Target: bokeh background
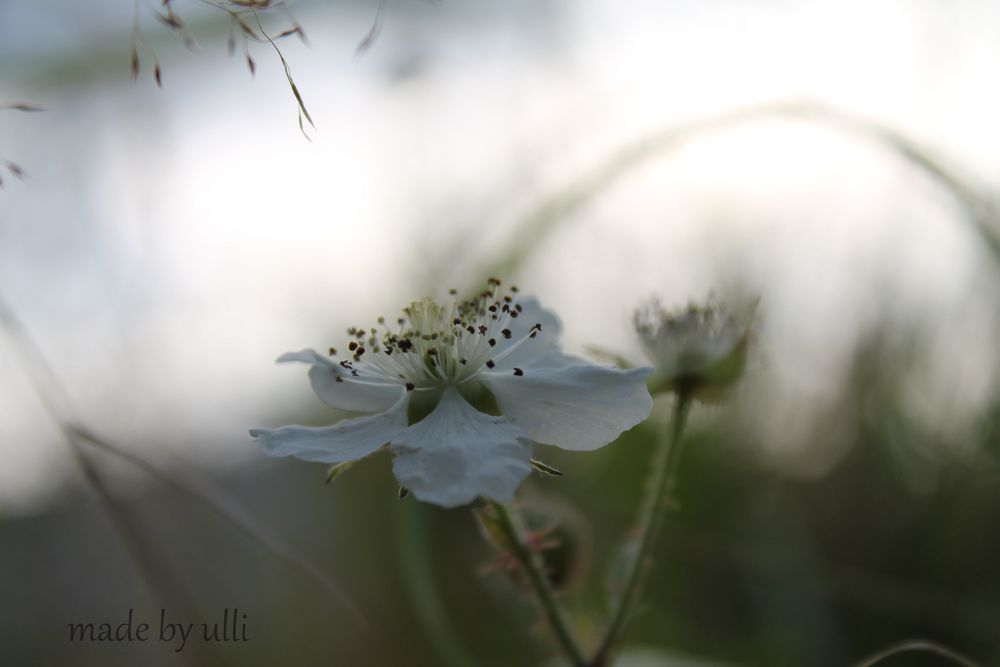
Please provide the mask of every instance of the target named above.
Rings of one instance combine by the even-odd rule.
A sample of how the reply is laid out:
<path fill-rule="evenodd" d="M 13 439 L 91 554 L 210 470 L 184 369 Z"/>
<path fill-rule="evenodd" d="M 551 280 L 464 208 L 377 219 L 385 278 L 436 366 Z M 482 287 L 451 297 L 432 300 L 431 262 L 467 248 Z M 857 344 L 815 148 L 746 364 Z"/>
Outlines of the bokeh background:
<path fill-rule="evenodd" d="M 24 168 L 24 180 L 0 167 L 0 663 L 15 665 L 547 665 L 556 656 L 531 602 L 496 565 L 471 512 L 398 501 L 387 455 L 373 456 L 326 486 L 323 466 L 263 458 L 246 435 L 248 427 L 328 423 L 340 417 L 312 396 L 303 369 L 272 365 L 282 351 L 342 344 L 347 326 L 369 323 L 420 296 L 472 288 L 492 272 L 539 296 L 564 319 L 566 348 L 580 354 L 595 346 L 644 364 L 630 324 L 633 309 L 651 296 L 678 305 L 713 294 L 739 303 L 760 298 L 748 375 L 728 401 L 695 409 L 672 516 L 660 540 L 643 610 L 625 639 L 637 652 L 620 664 L 844 666 L 907 636 L 941 641 L 987 665 L 1000 663 L 1000 335 L 1000 221 L 993 206 L 1000 181 L 1000 5 L 984 0 L 534 2 L 299 1 L 260 14 L 270 35 L 301 24 L 310 44 L 289 36 L 278 42 L 315 125 L 304 139 L 280 60 L 268 44 L 249 43 L 257 74 L 250 78 L 241 45 L 227 57 L 227 13 L 193 0 L 173 2 L 196 44 L 154 17 L 160 3 L 139 1 L 138 80 L 129 78 L 135 7 L 119 0 L 0 2 L 0 104 L 32 102 L 45 112 L 0 111 L 0 157 Z M 593 454 L 537 453 L 566 475 L 528 481 L 520 499 L 537 527 L 556 526 L 565 546 L 552 558 L 582 636 L 593 638 L 601 625 L 605 576 L 639 502 L 657 428 L 652 422 Z M 225 608 L 248 614 L 249 643 L 190 644 L 179 654 L 158 643 L 71 644 L 68 622 L 124 622 L 130 607 L 141 620 L 219 621 Z M 884 664 L 936 665 L 943 659 L 910 655 Z M 356 52 L 379 14 L 377 40 Z M 662 399 L 652 421 L 670 412 Z"/>

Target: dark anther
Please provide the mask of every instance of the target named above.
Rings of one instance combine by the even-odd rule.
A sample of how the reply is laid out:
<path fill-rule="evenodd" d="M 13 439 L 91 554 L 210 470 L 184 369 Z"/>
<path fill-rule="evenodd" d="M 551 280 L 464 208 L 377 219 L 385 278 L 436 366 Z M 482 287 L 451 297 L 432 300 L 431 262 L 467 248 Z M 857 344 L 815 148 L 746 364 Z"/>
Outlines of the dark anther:
<path fill-rule="evenodd" d="M 503 300 L 507 303 L 511 303 L 513 299 L 513 297 L 509 295 L 505 295 L 503 298 Z"/>
<path fill-rule="evenodd" d="M 492 347 L 494 347 L 496 344 L 496 340 L 495 338 L 491 338 L 488 340 L 488 344 Z"/>
<path fill-rule="evenodd" d="M 513 374 L 516 376 L 523 376 L 523 370 L 520 368 L 515 367 L 513 370 Z"/>
<path fill-rule="evenodd" d="M 470 325 L 466 327 L 466 329 L 470 334 L 474 334 L 475 332 L 475 328 L 472 326 Z"/>
<path fill-rule="evenodd" d="M 450 289 L 449 290 L 449 294 L 453 296 L 456 295 L 457 295 L 457 289 L 452 288 Z"/>
<path fill-rule="evenodd" d="M 501 332 L 504 338 L 506 339 L 510 339 L 512 335 L 512 333 L 510 329 L 506 328 L 501 331 Z"/>
<path fill-rule="evenodd" d="M 351 341 L 348 346 L 350 351 L 355 351 L 358 347 L 358 343 L 355 341 Z"/>
<path fill-rule="evenodd" d="M 467 361 L 465 358 L 460 358 L 459 361 L 461 365 L 466 365 Z"/>
<path fill-rule="evenodd" d="M 495 313 L 497 310 L 497 306 L 495 305 L 490 305 L 488 308 L 489 311 L 493 313 Z"/>
<path fill-rule="evenodd" d="M 329 356 L 335 356 L 337 353 L 336 349 L 334 347 L 330 347 L 329 350 Z"/>
<path fill-rule="evenodd" d="M 407 382 L 405 385 L 406 391 L 410 391 L 414 390 L 415 386 L 413 383 Z"/>
<path fill-rule="evenodd" d="M 514 308 L 518 313 L 522 312 L 523 308 L 521 304 L 515 304 Z"/>
<path fill-rule="evenodd" d="M 515 309 L 510 312 L 510 317 L 513 318 L 517 318 L 519 314 L 519 311 Z"/>
<path fill-rule="evenodd" d="M 355 357 L 359 357 L 363 355 L 365 352 L 365 348 L 360 346 L 359 346 L 356 351 L 355 353 Z"/>
<path fill-rule="evenodd" d="M 494 368 L 495 364 L 492 360 L 487 360 L 486 362 L 486 366 L 491 369 Z"/>
<path fill-rule="evenodd" d="M 485 335 L 487 331 L 487 327 L 484 325 L 480 325 L 478 328 L 479 333 L 483 335 Z"/>
<path fill-rule="evenodd" d="M 542 325 L 539 323 L 535 323 L 534 326 L 535 329 L 539 331 L 543 330 L 542 329 Z"/>
<path fill-rule="evenodd" d="M 453 321 L 453 325 L 459 325 L 461 324 L 461 320 L 459 318 L 455 318 Z"/>

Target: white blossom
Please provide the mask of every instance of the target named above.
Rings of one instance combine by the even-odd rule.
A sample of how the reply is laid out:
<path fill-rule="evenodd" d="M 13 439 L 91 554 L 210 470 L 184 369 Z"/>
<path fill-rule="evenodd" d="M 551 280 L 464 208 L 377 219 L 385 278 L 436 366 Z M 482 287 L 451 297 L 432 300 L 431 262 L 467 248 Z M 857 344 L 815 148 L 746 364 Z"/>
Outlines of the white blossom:
<path fill-rule="evenodd" d="M 489 289 L 472 300 L 461 301 L 454 297 L 444 305 L 430 299 L 410 303 L 392 328 L 380 317 L 378 329 L 349 329 L 348 354 L 338 360 L 334 348 L 328 357 L 309 349 L 280 356 L 278 362 L 298 361 L 310 364 L 309 377 L 317 396 L 332 407 L 367 414 L 326 427 L 287 426 L 272 430 L 255 429 L 250 432 L 267 454 L 335 464 L 357 460 L 388 444 L 394 455 L 393 470 L 400 484 L 419 499 L 451 508 L 484 496 L 501 502 L 510 500 L 523 478 L 530 472 L 533 442 L 579 451 L 594 450 L 615 440 L 622 432 L 648 418 L 652 403 L 644 382 L 652 368 L 626 370 L 599 366 L 559 351 L 560 321 L 533 298 L 520 296 L 515 287 L 503 294 L 499 281 L 491 280 Z"/>

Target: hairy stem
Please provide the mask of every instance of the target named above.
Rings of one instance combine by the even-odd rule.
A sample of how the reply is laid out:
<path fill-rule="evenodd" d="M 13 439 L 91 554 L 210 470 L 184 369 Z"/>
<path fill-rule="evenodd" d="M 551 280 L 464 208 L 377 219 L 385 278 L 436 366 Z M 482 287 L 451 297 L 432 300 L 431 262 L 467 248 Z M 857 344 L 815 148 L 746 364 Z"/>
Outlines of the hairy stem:
<path fill-rule="evenodd" d="M 622 634 L 638 600 L 650 553 L 655 543 L 665 516 L 681 455 L 682 436 L 691 402 L 690 392 L 682 389 L 678 394 L 674 410 L 672 424 L 664 426 L 653 467 L 653 475 L 640 515 L 638 545 L 627 566 L 623 587 L 609 623 L 593 658 L 587 663 L 588 667 L 602 667 L 606 665 L 615 644 Z"/>
<path fill-rule="evenodd" d="M 586 667 L 586 661 L 582 651 L 571 633 L 561 610 L 555 598 L 554 593 L 548 579 L 544 573 L 540 562 L 525 544 L 506 507 L 499 503 L 491 502 L 497 517 L 497 522 L 504 534 L 516 559 L 527 575 L 538 600 L 546 615 L 551 629 L 566 655 L 574 667 Z"/>

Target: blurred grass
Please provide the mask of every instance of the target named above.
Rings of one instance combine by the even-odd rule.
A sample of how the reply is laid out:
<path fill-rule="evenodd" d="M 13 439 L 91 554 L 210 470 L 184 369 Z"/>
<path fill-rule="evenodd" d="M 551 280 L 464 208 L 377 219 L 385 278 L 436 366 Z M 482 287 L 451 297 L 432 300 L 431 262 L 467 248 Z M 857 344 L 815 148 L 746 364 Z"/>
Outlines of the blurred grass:
<path fill-rule="evenodd" d="M 595 167 L 544 199 L 532 210 L 513 225 L 506 246 L 496 253 L 496 258 L 485 263 L 485 268 L 471 284 L 483 283 L 489 276 L 515 276 L 534 249 L 563 226 L 572 224 L 573 215 L 622 178 L 654 158 L 661 157 L 702 136 L 731 129 L 740 125 L 775 118 L 788 118 L 822 125 L 857 136 L 885 150 L 887 154 L 923 172 L 958 201 L 965 215 L 962 222 L 969 225 L 1000 264 L 1000 218 L 995 203 L 995 194 L 986 192 L 959 169 L 952 168 L 914 139 L 884 124 L 818 103 L 806 102 L 778 102 L 730 111 L 653 131 L 615 150 Z M 455 247 L 473 246 L 473 237 L 455 240 Z M 432 272 L 425 281 L 429 285 L 435 285 Z"/>
<path fill-rule="evenodd" d="M 844 666 L 877 648 L 908 636 L 928 636 L 996 665 L 1000 593 L 997 482 L 992 470 L 952 469 L 946 482 L 931 493 L 902 484 L 894 453 L 874 430 L 860 428 L 858 446 L 828 477 L 797 481 L 758 464 L 724 420 L 694 427 L 678 486 L 679 511 L 669 518 L 647 592 L 648 605 L 626 636 L 628 644 L 654 646 L 736 664 Z M 321 562 L 373 620 L 373 632 L 359 632 L 324 592 L 275 564 L 168 489 L 147 488 L 131 502 L 163 554 L 198 598 L 203 615 L 234 605 L 250 612 L 252 643 L 218 646 L 227 664 L 445 664 L 449 651 L 427 633 L 428 607 L 434 604 L 447 641 L 472 657 L 452 656 L 457 665 L 543 664 L 553 649 L 537 630 L 538 611 L 528 597 L 512 594 L 511 582 L 501 574 L 478 573 L 492 557 L 467 511 L 448 512 L 397 499 L 386 456 L 367 459 L 328 488 L 316 466 L 273 464 L 256 471 L 212 480 L 218 491 L 247 506 L 262 525 L 277 526 L 281 540 Z M 175 664 L 154 647 L 69 646 L 58 640 L 66 616 L 114 620 L 131 605 L 148 615 L 157 609 L 135 598 L 138 581 L 95 506 L 70 494 L 61 508 L 46 515 L 0 524 L 0 552 L 5 572 L 21 572 L 19 579 L 3 578 L 5 609 L 15 605 L 20 615 L 5 618 L 3 652 L 6 661 L 38 659 L 47 664 Z M 649 429 L 638 429 L 589 460 L 544 451 L 567 474 L 556 480 L 530 480 L 531 491 L 572 503 L 586 516 L 596 544 L 592 573 L 567 597 L 568 607 L 596 617 L 602 595 L 600 581 L 619 538 L 632 519 L 652 441 Z M 940 664 L 909 657 L 890 664 Z M 399 537 L 399 527 L 416 533 L 410 541 Z"/>

